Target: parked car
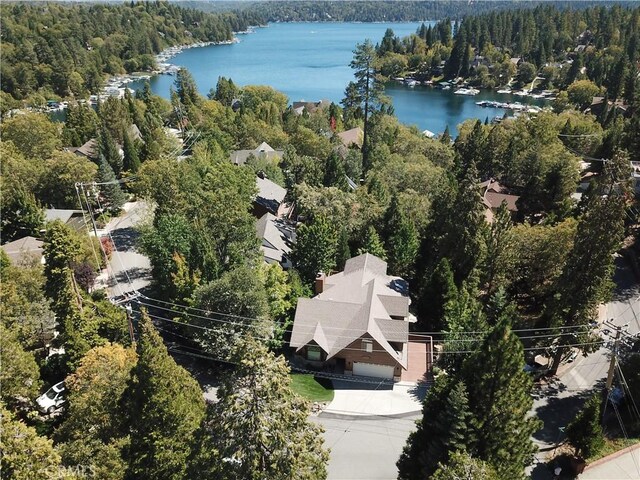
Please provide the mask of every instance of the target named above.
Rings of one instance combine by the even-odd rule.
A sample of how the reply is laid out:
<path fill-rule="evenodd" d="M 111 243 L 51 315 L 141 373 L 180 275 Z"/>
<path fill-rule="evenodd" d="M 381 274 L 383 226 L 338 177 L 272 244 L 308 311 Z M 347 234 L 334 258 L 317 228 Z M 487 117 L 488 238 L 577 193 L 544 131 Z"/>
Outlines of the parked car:
<path fill-rule="evenodd" d="M 42 395 L 35 400 L 40 410 L 44 413 L 52 414 L 52 413 L 66 402 L 66 390 L 64 382 L 59 382 L 53 386 Z"/>

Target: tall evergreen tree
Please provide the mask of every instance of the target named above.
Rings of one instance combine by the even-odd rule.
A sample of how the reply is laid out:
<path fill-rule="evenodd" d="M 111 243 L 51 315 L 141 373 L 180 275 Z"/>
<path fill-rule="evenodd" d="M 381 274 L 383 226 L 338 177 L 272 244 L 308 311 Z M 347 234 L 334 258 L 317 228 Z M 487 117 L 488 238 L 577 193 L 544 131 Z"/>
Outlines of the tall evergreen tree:
<path fill-rule="evenodd" d="M 308 420 L 310 409 L 309 403 L 291 391 L 289 371 L 283 357 L 277 357 L 261 344 L 250 343 L 242 348 L 243 354 L 238 368 L 233 375 L 228 376 L 217 392 L 219 401 L 212 406 L 197 439 L 197 447 L 190 463 L 189 478 L 214 478 L 222 480 L 259 480 L 267 478 L 277 480 L 284 479 L 319 480 L 327 478 L 326 465 L 329 453 L 324 449 L 320 426 Z"/>
<path fill-rule="evenodd" d="M 347 229 L 343 227 L 340 231 L 338 238 L 337 248 L 336 252 L 336 267 L 338 271 L 343 271 L 346 261 L 351 258 L 351 253 L 349 243 L 349 235 Z"/>
<path fill-rule="evenodd" d="M 446 257 L 441 259 L 425 286 L 424 290 L 420 293 L 417 306 L 418 310 L 418 317 L 417 330 L 428 331 L 439 331 L 445 327 L 445 308 L 448 303 L 457 297 L 458 291 L 448 259 Z"/>
<path fill-rule="evenodd" d="M 472 419 L 470 414 L 465 385 L 445 375 L 438 377 L 435 383 L 428 392 L 423 405 L 422 418 L 417 425 L 417 430 L 411 433 L 397 463 L 400 480 L 421 480 L 429 477 L 436 471 L 439 463 L 447 463 L 451 454 L 458 450 L 465 450 L 473 446 L 473 436 L 471 428 Z"/>
<path fill-rule="evenodd" d="M 356 45 L 353 58 L 350 65 L 354 72 L 356 80 L 354 87 L 358 101 L 362 108 L 364 123 L 364 132 L 362 149 L 363 159 L 363 168 L 366 173 L 371 168 L 370 159 L 370 120 L 372 113 L 378 109 L 382 102 L 384 89 L 383 84 L 379 79 L 377 75 L 375 62 L 377 57 L 375 48 L 368 38 L 364 43 Z"/>
<path fill-rule="evenodd" d="M 370 225 L 367 229 L 365 236 L 363 240 L 362 245 L 358 250 L 358 255 L 362 254 L 367 253 L 374 255 L 386 261 L 386 252 L 383 244 L 374 226 Z"/>
<path fill-rule="evenodd" d="M 407 218 L 400 206 L 397 196 L 394 195 L 389 206 L 385 212 L 383 236 L 389 259 L 389 269 L 392 274 L 402 276 L 406 278 L 411 278 L 414 264 L 417 254 L 419 246 L 418 234 L 412 221 Z"/>
<path fill-rule="evenodd" d="M 601 179 L 587 197 L 585 211 L 579 221 L 572 249 L 561 274 L 556 281 L 555 294 L 546 304 L 544 314 L 549 326 L 568 326 L 585 325 L 596 317 L 597 305 L 605 301 L 610 297 L 613 285 L 612 278 L 614 267 L 613 255 L 619 247 L 624 236 L 624 222 L 629 179 L 629 157 L 620 151 L 605 167 Z M 559 345 L 570 343 L 590 343 L 596 341 L 589 333 L 577 334 L 575 338 L 560 336 L 558 340 Z M 552 368 L 557 371 L 564 350 L 561 346 L 557 351 Z M 591 345 L 585 345 L 584 349 L 588 352 Z"/>
<path fill-rule="evenodd" d="M 601 398 L 599 394 L 595 394 L 587 400 L 584 406 L 573 421 L 566 427 L 566 433 L 569 443 L 575 447 L 576 454 L 581 455 L 586 458 L 598 454 L 603 448 L 605 444 L 603 430 L 601 424 Z"/>
<path fill-rule="evenodd" d="M 486 250 L 486 258 L 483 270 L 483 282 L 485 289 L 486 295 L 490 297 L 498 286 L 500 285 L 505 272 L 510 264 L 510 258 L 511 253 L 510 246 L 512 242 L 511 230 L 512 226 L 511 216 L 509 211 L 505 202 L 503 202 L 498 209 L 491 225 L 487 231 Z"/>
<path fill-rule="evenodd" d="M 511 331 L 509 318 L 505 315 L 489 332 L 478 352 L 467 358 L 461 372 L 467 386 L 470 409 L 473 415 L 477 440 L 473 450 L 476 457 L 489 463 L 502 478 L 517 479 L 524 478 L 524 468 L 532 461 L 535 448 L 530 437 L 540 426 L 540 421 L 528 415 L 534 401 L 530 395 L 532 382 L 527 373 L 523 371 L 524 357 L 523 347 L 519 338 Z"/>
<path fill-rule="evenodd" d="M 121 173 L 123 166 L 123 159 L 116 143 L 108 129 L 103 127 L 100 134 L 99 141 L 99 147 L 97 152 L 95 152 L 96 158 L 93 160 L 99 160 L 99 164 L 102 160 L 103 157 L 111 168 L 116 176 Z"/>
<path fill-rule="evenodd" d="M 124 141 L 123 148 L 124 154 L 123 165 L 123 169 L 132 173 L 136 173 L 140 165 L 140 160 L 137 146 L 131 137 L 128 132 L 124 132 L 123 137 Z"/>
<path fill-rule="evenodd" d="M 101 158 L 97 175 L 97 182 L 100 183 L 100 194 L 102 198 L 101 204 L 109 211 L 116 214 L 120 211 L 126 200 L 119 183 L 116 183 L 116 177 L 113 170 L 107 161 L 103 158 Z"/>
<path fill-rule="evenodd" d="M 196 381 L 170 357 L 164 344 L 148 316 L 144 313 L 139 323 L 139 340 L 137 345 L 138 361 L 132 372 L 132 376 L 123 397 L 130 420 L 130 446 L 126 453 L 129 463 L 125 479 L 176 480 L 185 478 L 186 462 L 191 452 L 193 437 L 204 417 L 205 407 L 202 391 Z"/>

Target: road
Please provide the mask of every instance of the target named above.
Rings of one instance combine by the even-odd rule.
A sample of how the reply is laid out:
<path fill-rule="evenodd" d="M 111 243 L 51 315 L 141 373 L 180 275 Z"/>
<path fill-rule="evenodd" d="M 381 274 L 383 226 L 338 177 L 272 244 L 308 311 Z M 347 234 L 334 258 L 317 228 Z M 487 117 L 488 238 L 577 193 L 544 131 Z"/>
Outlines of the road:
<path fill-rule="evenodd" d="M 331 449 L 328 471 L 330 480 L 389 480 L 397 478 L 396 462 L 409 434 L 415 427 L 415 421 L 421 417 L 418 413 L 401 418 L 371 417 L 358 418 L 352 417 L 340 417 L 321 414 L 313 419 L 325 427 L 325 445 Z M 532 413 L 544 421 L 543 428 L 534 435 L 534 441 L 540 450 L 533 466 L 526 471 L 535 480 L 551 480 L 551 473 L 545 463 L 558 441 L 564 440 L 559 428 L 567 425 L 575 416 L 588 396 L 601 389 L 606 378 L 609 364 L 608 349 L 602 348 L 586 357 L 580 356 L 572 363 L 560 371 L 559 381 L 555 386 L 547 387 L 535 396 Z M 633 273 L 622 258 L 617 258 L 614 279 L 616 286 L 613 300 L 605 306 L 601 315 L 619 325 L 629 324 L 629 333 L 640 332 L 638 317 L 640 313 L 640 289 Z"/>
<path fill-rule="evenodd" d="M 125 204 L 125 212 L 118 217 L 111 220 L 103 230 L 97 233 L 106 235 L 111 234 L 116 249 L 112 254 L 108 269 L 109 276 L 107 285 L 110 296 L 120 296 L 135 291 L 141 291 L 151 283 L 151 266 L 148 258 L 137 251 L 135 244 L 138 236 L 136 227 L 149 218 L 150 214 L 149 206 L 142 201 L 138 201 Z"/>
<path fill-rule="evenodd" d="M 395 480 L 397 476 L 397 469 L 395 465 L 402 451 L 410 432 L 415 429 L 415 420 L 420 418 L 420 414 L 414 414 L 401 418 L 370 417 L 358 418 L 327 416 L 321 414 L 312 419 L 324 427 L 325 446 L 331 449 L 328 471 L 328 480 Z"/>
<path fill-rule="evenodd" d="M 556 442 L 565 440 L 563 434 L 559 429 L 566 426 L 575 416 L 587 398 L 602 389 L 607 376 L 610 358 L 608 348 L 602 348 L 586 357 L 580 356 L 560 373 L 558 384 L 539 393 L 534 400 L 533 413 L 544 422 L 543 428 L 534 435 L 534 441 L 539 449 L 535 464 L 528 471 L 534 480 L 545 480 L 551 478 L 551 474 L 544 463 L 553 452 Z M 640 325 L 638 317 L 640 313 L 640 287 L 631 269 L 622 257 L 617 257 L 614 278 L 616 286 L 612 302 L 607 304 L 602 316 L 613 321 L 617 325 L 629 324 L 629 333 L 640 333 Z"/>

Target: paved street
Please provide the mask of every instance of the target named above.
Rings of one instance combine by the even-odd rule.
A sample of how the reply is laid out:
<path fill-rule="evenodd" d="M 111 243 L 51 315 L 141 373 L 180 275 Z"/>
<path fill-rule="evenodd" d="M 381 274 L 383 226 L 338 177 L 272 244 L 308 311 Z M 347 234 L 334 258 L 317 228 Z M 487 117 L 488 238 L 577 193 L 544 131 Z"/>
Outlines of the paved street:
<path fill-rule="evenodd" d="M 397 476 L 397 470 L 395 464 L 399 457 L 409 434 L 415 427 L 415 422 L 421 415 L 415 414 L 401 418 L 389 418 L 381 417 L 369 418 L 329 417 L 321 414 L 313 419 L 325 428 L 325 446 L 331 449 L 330 461 L 328 466 L 329 480 L 395 480 Z"/>
<path fill-rule="evenodd" d="M 146 203 L 139 201 L 125 204 L 125 212 L 117 218 L 111 220 L 103 231 L 97 232 L 105 235 L 110 232 L 117 250 L 113 252 L 109 266 L 109 272 L 108 287 L 112 296 L 119 296 L 136 290 L 140 291 L 149 285 L 151 278 L 151 267 L 148 258 L 139 253 L 134 245 L 138 235 L 134 228 L 149 217 L 149 208 Z"/>
<path fill-rule="evenodd" d="M 586 357 L 578 356 L 574 362 L 563 368 L 559 376 L 559 384 L 543 389 L 534 401 L 533 411 L 544 423 L 544 427 L 534 435 L 534 440 L 540 450 L 530 472 L 534 480 L 545 480 L 551 478 L 551 474 L 544 463 L 553 451 L 556 442 L 564 440 L 563 434 L 559 430 L 571 421 L 589 396 L 603 387 L 607 374 L 609 363 L 608 349 L 602 348 Z M 607 319 L 612 319 L 617 326 L 629 323 L 629 333 L 636 333 L 640 331 L 638 316 L 640 312 L 640 289 L 631 269 L 622 257 L 617 257 L 616 262 L 616 269 L 614 277 L 616 288 L 612 302 L 608 303 L 603 315 Z"/>

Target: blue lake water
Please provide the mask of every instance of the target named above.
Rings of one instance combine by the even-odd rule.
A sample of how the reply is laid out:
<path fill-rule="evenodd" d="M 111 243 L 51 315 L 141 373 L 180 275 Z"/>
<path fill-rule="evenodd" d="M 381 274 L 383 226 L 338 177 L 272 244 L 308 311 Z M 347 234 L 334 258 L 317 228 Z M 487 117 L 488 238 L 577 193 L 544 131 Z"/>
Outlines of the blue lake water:
<path fill-rule="evenodd" d="M 368 38 L 375 44 L 381 40 L 387 28 L 391 28 L 397 36 L 403 37 L 416 31 L 421 23 L 277 23 L 265 28 L 256 29 L 255 33 L 238 36 L 240 43 L 228 45 L 214 45 L 186 50 L 169 61 L 173 64 L 187 68 L 193 76 L 201 93 L 205 95 L 215 86 L 219 76 L 230 78 L 238 85 L 269 85 L 286 94 L 291 101 L 328 99 L 338 103 L 343 98 L 346 85 L 353 79 L 353 71 L 349 66 L 355 46 Z M 395 113 L 401 122 L 439 133 L 448 125 L 454 135 L 458 124 L 469 118 L 490 119 L 504 114 L 504 110 L 478 107 L 475 102 L 481 100 L 520 101 L 524 103 L 540 103 L 526 98 L 483 92 L 476 96 L 455 95 L 452 91 L 444 91 L 420 86 L 412 88 L 397 84 L 389 84 L 386 91 L 393 101 Z M 160 75 L 150 79 L 153 92 L 167 98 L 175 77 L 168 75 Z M 140 85 L 132 84 L 133 89 Z"/>

